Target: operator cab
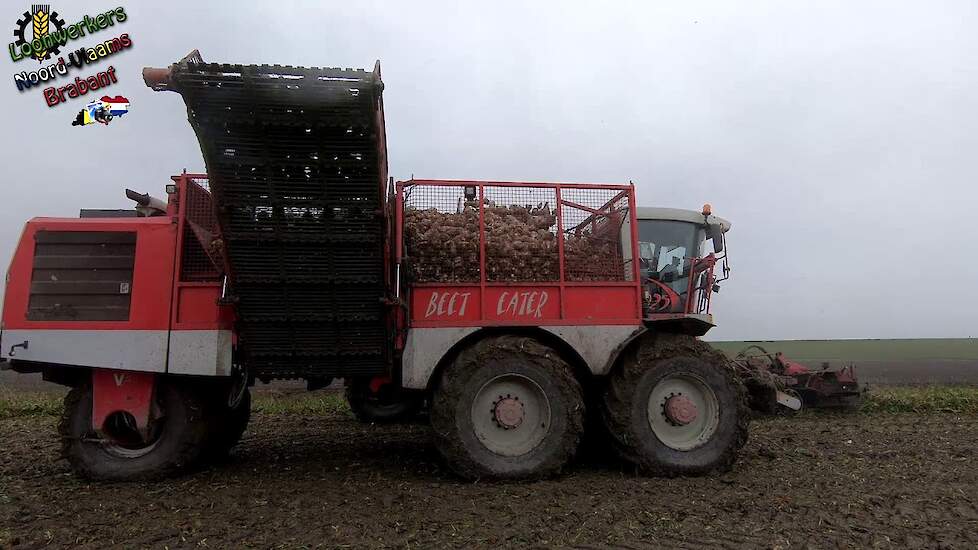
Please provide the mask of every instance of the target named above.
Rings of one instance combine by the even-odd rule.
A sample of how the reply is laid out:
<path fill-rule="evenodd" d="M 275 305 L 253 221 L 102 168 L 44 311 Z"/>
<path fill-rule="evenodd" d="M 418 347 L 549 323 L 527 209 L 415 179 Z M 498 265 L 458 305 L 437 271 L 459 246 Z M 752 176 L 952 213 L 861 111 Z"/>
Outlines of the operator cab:
<path fill-rule="evenodd" d="M 664 314 L 709 315 L 709 296 L 717 289 L 716 282 L 726 278 L 727 270 L 724 235 L 731 227 L 730 222 L 713 215 L 707 204 L 702 212 L 673 208 L 643 207 L 637 208 L 640 276 L 645 283 L 645 303 L 646 317 L 654 318 Z M 713 268 L 717 261 L 722 261 L 720 277 L 714 277 Z M 703 318 L 712 324 L 711 319 Z"/>

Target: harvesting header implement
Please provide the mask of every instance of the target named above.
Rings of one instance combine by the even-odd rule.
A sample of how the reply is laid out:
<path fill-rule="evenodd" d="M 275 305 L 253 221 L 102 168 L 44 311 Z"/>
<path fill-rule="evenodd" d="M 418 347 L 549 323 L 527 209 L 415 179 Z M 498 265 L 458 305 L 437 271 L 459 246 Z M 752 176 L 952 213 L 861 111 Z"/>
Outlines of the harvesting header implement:
<path fill-rule="evenodd" d="M 867 389 L 859 387 L 854 364 L 833 370 L 828 363 L 823 363 L 820 369 L 812 369 L 800 363 L 787 359 L 782 352 L 771 353 L 757 344 L 748 346 L 738 353 L 735 364 L 751 394 L 752 408 L 766 412 L 775 412 L 784 407 L 791 410 L 799 410 L 803 408 L 828 408 L 857 410 Z"/>

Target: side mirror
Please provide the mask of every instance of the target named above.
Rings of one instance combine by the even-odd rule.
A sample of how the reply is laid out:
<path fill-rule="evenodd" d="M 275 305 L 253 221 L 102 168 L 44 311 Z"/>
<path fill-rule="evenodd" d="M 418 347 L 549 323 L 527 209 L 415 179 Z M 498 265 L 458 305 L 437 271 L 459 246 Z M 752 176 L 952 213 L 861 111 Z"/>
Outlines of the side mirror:
<path fill-rule="evenodd" d="M 723 251 L 723 228 L 718 224 L 710 224 L 707 229 L 708 235 L 713 244 L 714 252 L 719 253 Z"/>

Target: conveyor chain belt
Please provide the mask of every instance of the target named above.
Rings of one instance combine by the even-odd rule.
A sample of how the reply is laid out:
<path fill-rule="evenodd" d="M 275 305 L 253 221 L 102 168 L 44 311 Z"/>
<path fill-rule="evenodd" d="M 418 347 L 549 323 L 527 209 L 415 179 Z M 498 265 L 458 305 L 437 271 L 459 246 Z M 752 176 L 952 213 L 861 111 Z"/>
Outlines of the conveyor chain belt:
<path fill-rule="evenodd" d="M 181 92 L 204 156 L 229 263 L 232 293 L 237 298 L 240 344 L 246 362 L 257 376 L 334 376 L 382 373 L 388 365 L 384 304 L 384 187 L 386 164 L 379 64 L 373 72 L 352 69 L 204 63 L 189 57 L 171 67 L 165 89 Z"/>

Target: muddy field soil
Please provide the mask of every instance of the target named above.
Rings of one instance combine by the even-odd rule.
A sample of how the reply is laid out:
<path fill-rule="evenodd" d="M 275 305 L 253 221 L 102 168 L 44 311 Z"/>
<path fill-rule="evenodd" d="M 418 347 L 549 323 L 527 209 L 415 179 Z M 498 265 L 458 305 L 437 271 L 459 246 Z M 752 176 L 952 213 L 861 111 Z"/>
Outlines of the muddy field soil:
<path fill-rule="evenodd" d="M 425 425 L 369 426 L 358 424 L 346 413 L 311 415 L 257 413 L 245 438 L 229 463 L 165 482 L 103 485 L 77 480 L 58 457 L 53 416 L 0 419 L 0 547 L 282 547 L 509 547 L 513 546 L 802 548 L 807 547 L 978 548 L 978 471 L 975 467 L 978 418 L 953 414 L 917 415 L 811 415 L 755 421 L 743 457 L 732 472 L 693 479 L 646 478 L 592 450 L 561 477 L 534 483 L 466 483 L 452 476 L 439 460 Z"/>

